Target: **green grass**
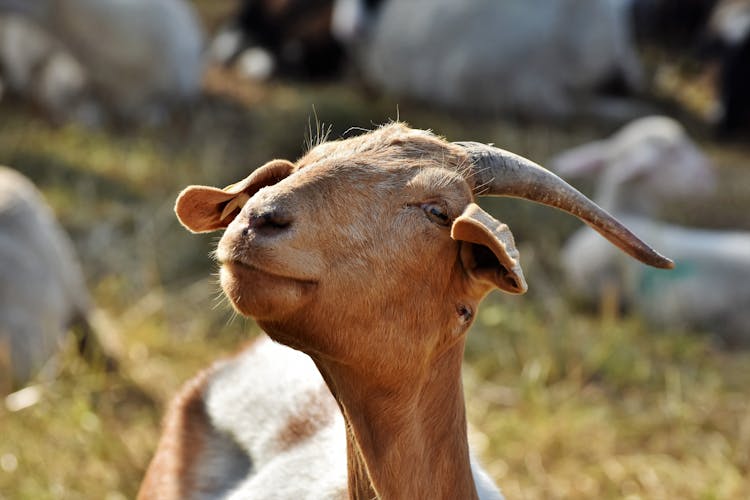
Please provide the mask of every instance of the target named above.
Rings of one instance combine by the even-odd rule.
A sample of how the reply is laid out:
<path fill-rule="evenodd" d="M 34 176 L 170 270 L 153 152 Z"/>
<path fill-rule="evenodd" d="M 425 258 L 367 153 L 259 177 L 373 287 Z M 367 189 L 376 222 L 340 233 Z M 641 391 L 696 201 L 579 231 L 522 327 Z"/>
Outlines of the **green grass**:
<path fill-rule="evenodd" d="M 60 359 L 57 378 L 38 382 L 41 397 L 35 405 L 13 412 L 0 405 L 0 499 L 116 499 L 133 497 L 155 446 L 164 405 L 180 384 L 207 364 L 238 347 L 258 331 L 252 322 L 235 317 L 220 296 L 208 254 L 217 237 L 189 235 L 175 220 L 171 208 L 178 190 L 191 183 L 228 184 L 274 156 L 294 159 L 304 151 L 304 136 L 314 109 L 319 119 L 332 125 L 332 138 L 355 126 L 369 128 L 396 116 L 396 104 L 384 98 L 375 100 L 344 86 L 251 86 L 218 79 L 221 87 L 168 127 L 126 131 L 90 131 L 73 126 L 53 127 L 24 106 L 5 102 L 0 105 L 0 161 L 27 173 L 41 188 L 76 243 L 100 317 L 98 324 L 116 344 L 120 369 L 114 373 L 84 363 L 68 348 Z M 487 207 L 513 227 L 523 254 L 532 292 L 525 298 L 491 295 L 484 303 L 468 343 L 465 376 L 472 442 L 510 499 L 592 498 L 750 499 L 750 353 L 720 351 L 698 333 L 650 331 L 638 318 L 586 314 L 563 297 L 556 252 L 563 238 L 579 225 L 576 221 L 538 206 L 508 200 L 487 202 Z M 428 127 L 453 139 L 487 140 L 543 161 L 562 148 L 601 134 L 595 127 L 581 123 L 564 129 L 451 116 L 400 102 L 397 113 L 415 126 Z M 750 199 L 743 190 L 712 214 L 730 221 L 750 209 Z M 750 153 L 736 147 L 711 146 L 711 155 L 747 163 Z M 725 178 L 749 180 L 750 170 L 725 167 Z"/>

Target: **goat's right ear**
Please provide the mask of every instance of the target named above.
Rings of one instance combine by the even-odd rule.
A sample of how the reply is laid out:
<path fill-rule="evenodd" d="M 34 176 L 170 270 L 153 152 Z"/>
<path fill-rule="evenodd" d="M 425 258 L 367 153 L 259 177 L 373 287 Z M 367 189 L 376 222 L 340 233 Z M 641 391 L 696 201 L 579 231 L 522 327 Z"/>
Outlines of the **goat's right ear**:
<path fill-rule="evenodd" d="M 247 177 L 241 181 L 221 189 L 213 187 L 196 185 L 185 188 L 179 195 L 176 201 L 175 212 L 180 222 L 189 230 L 196 233 L 213 231 L 226 228 L 233 219 L 237 216 L 244 205 L 257 191 L 266 186 L 273 185 L 291 174 L 294 168 L 293 164 L 286 160 L 273 160 L 255 170 Z"/>
<path fill-rule="evenodd" d="M 462 214 L 454 220 L 451 229 L 451 237 L 455 240 L 465 242 L 462 246 L 460 258 L 464 267 L 473 278 L 512 294 L 521 294 L 526 292 L 527 286 L 519 261 L 519 254 L 515 246 L 513 235 L 507 225 L 502 223 L 483 210 L 477 204 L 471 203 L 464 210 Z"/>

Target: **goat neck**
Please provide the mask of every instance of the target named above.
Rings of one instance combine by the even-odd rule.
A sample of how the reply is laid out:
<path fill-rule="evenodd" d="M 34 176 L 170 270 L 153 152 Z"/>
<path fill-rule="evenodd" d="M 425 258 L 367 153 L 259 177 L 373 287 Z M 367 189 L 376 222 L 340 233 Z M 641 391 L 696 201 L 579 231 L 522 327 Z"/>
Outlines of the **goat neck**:
<path fill-rule="evenodd" d="M 411 375 L 409 384 L 390 385 L 354 367 L 314 357 L 315 362 L 339 404 L 347 424 L 347 455 L 350 499 L 407 499 L 418 498 L 429 490 L 431 498 L 442 499 L 460 498 L 467 499 L 478 498 L 471 471 L 467 438 L 464 398 L 460 376 L 464 344 L 463 339 L 443 352 L 437 354 Z"/>

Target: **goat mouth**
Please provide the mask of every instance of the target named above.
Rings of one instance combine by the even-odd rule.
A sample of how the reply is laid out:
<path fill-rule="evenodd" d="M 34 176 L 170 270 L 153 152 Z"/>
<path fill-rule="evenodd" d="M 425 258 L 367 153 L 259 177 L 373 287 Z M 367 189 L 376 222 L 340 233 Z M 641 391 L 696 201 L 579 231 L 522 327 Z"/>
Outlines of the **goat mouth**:
<path fill-rule="evenodd" d="M 304 278 L 300 278 L 272 272 L 241 260 L 229 260 L 220 263 L 224 267 L 231 273 L 236 275 L 249 274 L 261 275 L 278 280 L 283 280 L 290 281 L 306 285 L 315 285 L 316 281 Z"/>

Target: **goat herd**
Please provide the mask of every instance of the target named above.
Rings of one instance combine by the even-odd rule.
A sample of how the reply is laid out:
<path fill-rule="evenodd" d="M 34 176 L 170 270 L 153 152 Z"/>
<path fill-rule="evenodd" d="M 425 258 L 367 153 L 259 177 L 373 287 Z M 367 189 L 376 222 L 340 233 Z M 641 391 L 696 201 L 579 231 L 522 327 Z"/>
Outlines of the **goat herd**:
<path fill-rule="evenodd" d="M 575 232 L 560 253 L 566 284 L 580 299 L 595 303 L 608 294 L 654 326 L 710 333 L 726 346 L 750 345 L 750 232 L 684 227 L 659 221 L 664 203 L 713 195 L 717 181 L 715 168 L 678 122 L 662 115 L 633 119 L 615 134 L 559 153 L 545 168 L 507 151 L 473 142 L 452 142 L 396 122 L 355 137 L 320 143 L 295 162 L 274 159 L 225 189 L 190 185 L 176 200 L 179 221 L 192 232 L 224 231 L 217 250 L 223 291 L 240 314 L 254 318 L 267 334 L 235 356 L 218 362 L 187 383 L 169 407 L 162 438 L 142 485 L 139 498 L 425 498 L 503 498 L 469 449 L 460 372 L 465 339 L 483 297 L 494 288 L 517 295 L 527 288 L 511 229 L 475 204 L 479 195 L 524 198 L 568 212 L 591 226 Z M 637 99 L 599 93 L 613 82 L 630 97 L 643 88 L 645 77 L 633 39 L 649 36 L 664 44 L 691 39 L 720 62 L 715 123 L 721 133 L 736 134 L 750 125 L 750 3 L 738 0 L 693 2 L 632 0 L 544 2 L 540 0 L 477 1 L 427 0 L 246 1 L 208 44 L 193 8 L 179 0 L 0 0 L 0 84 L 4 92 L 33 100 L 53 118 L 97 125 L 112 120 L 157 123 L 200 93 L 204 65 L 218 61 L 251 78 L 293 77 L 320 78 L 352 72 L 380 91 L 465 111 L 563 120 L 579 114 L 623 121 L 643 110 Z M 58 348 L 62 336 L 75 323 L 89 336 L 91 302 L 73 246 L 41 194 L 27 178 L 8 168 L 0 168 L 0 352 L 0 373 L 18 387 L 30 381 Z M 591 180 L 595 185 L 595 204 L 560 178 Z M 677 30 L 673 20 L 694 20 Z"/>

